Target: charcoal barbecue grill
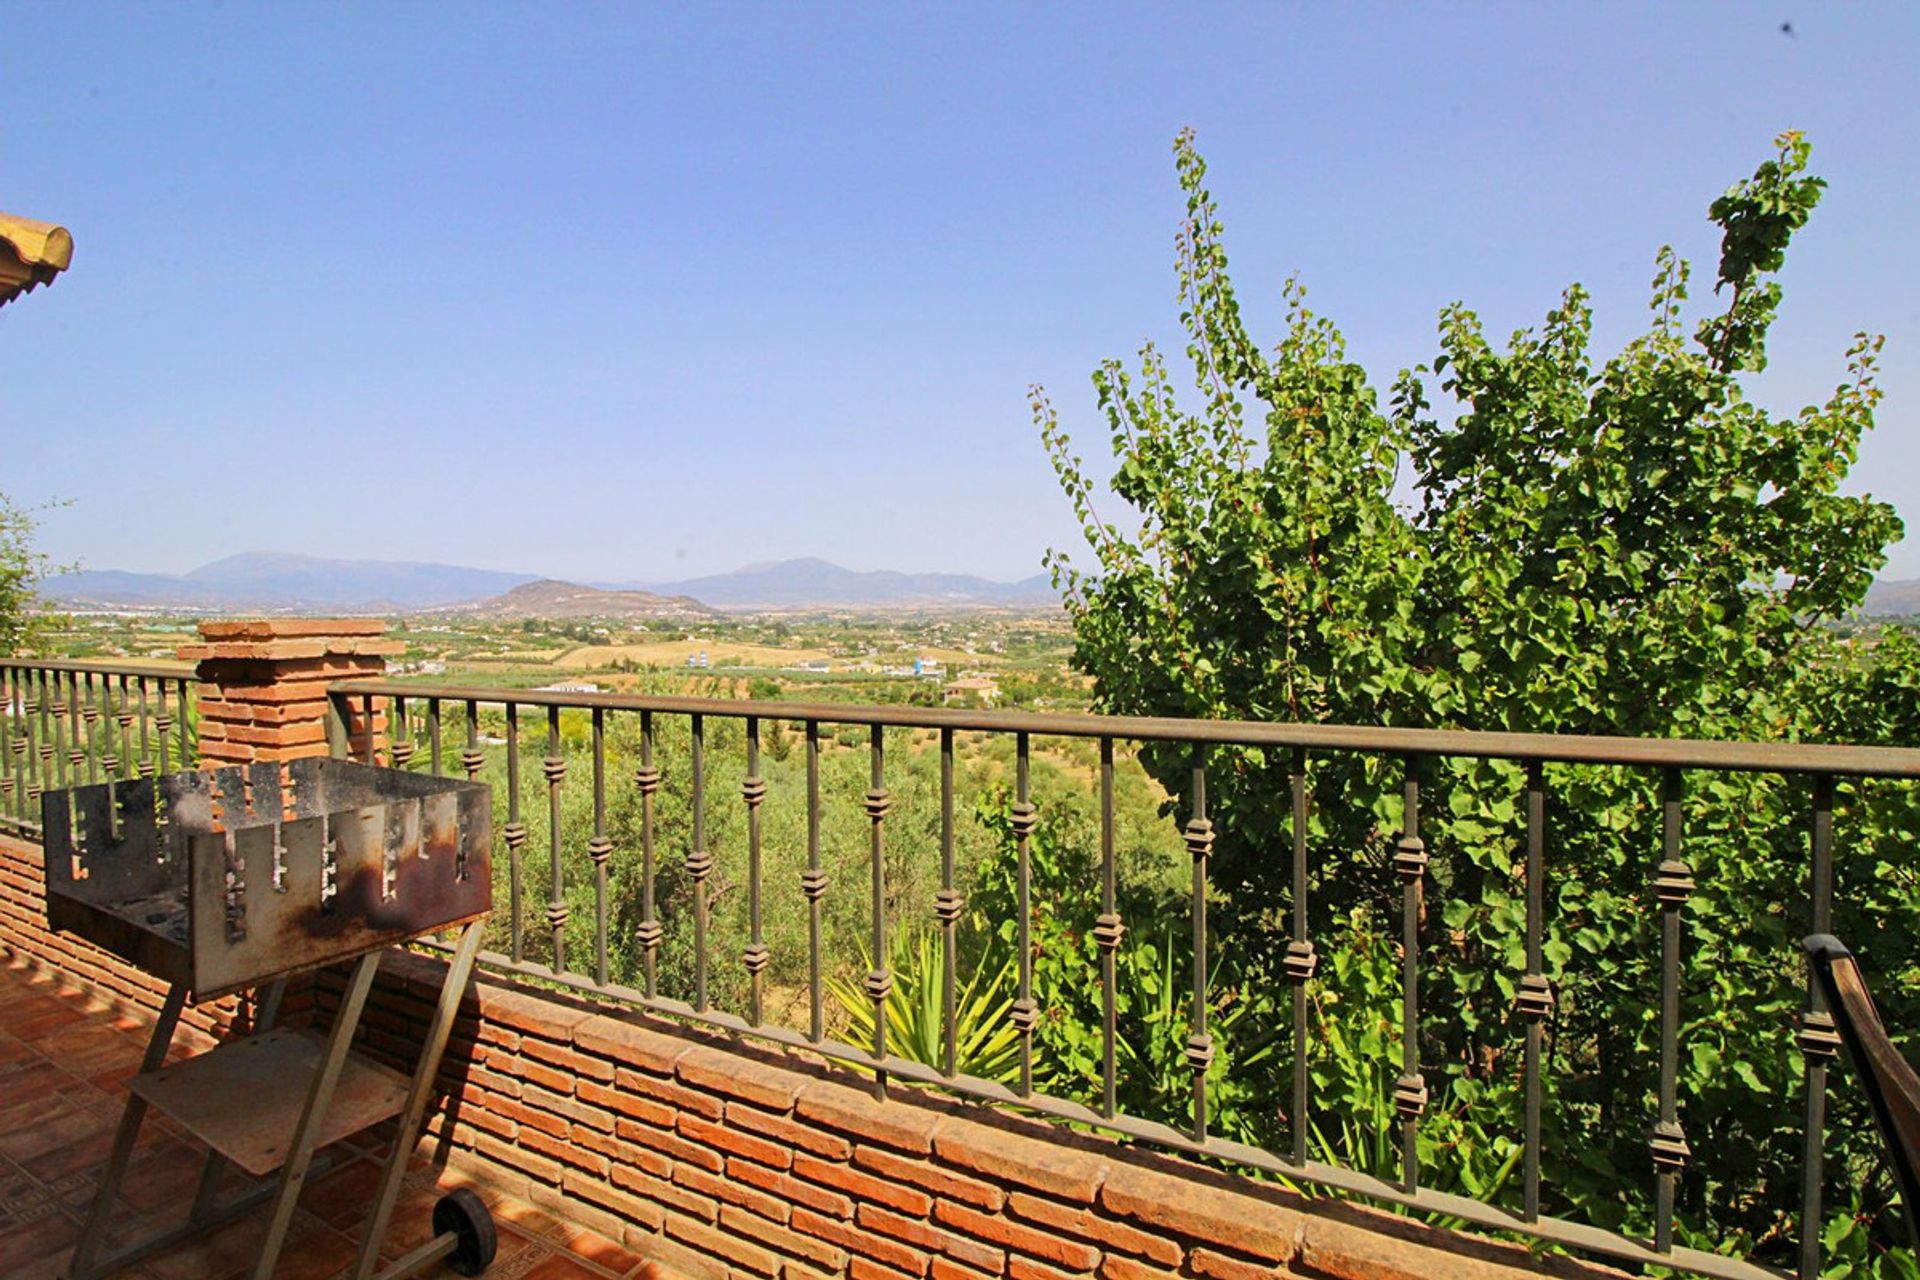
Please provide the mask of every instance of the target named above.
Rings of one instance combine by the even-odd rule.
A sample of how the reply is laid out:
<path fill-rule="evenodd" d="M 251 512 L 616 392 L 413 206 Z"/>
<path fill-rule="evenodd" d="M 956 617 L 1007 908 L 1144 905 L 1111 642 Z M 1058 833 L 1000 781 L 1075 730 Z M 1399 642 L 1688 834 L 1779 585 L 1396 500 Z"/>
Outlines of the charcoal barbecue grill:
<path fill-rule="evenodd" d="M 93 1280 L 216 1227 L 272 1196 L 271 1222 L 252 1276 L 271 1280 L 305 1179 L 323 1167 L 314 1151 L 389 1119 L 400 1117 L 353 1276 L 371 1278 L 490 906 L 491 794 L 487 786 L 325 758 L 115 781 L 42 795 L 49 925 L 74 933 L 169 983 L 168 994 L 129 1096 L 92 1209 L 67 1272 L 68 1280 Z M 349 1049 L 383 950 L 444 929 L 458 931 L 452 962 L 411 1078 Z M 184 1223 L 104 1253 L 107 1223 L 147 1108 L 156 1108 L 210 1148 L 193 1205 Z M 399 1280 L 443 1259 L 462 1275 L 480 1275 L 494 1256 L 494 1226 L 479 1197 L 460 1189 L 434 1206 L 434 1238 L 379 1271 L 379 1280 Z M 169 1066 L 164 1063 L 183 1006 L 248 989 L 257 990 L 254 1034 Z M 347 960 L 356 961 L 335 1018 L 327 1034 L 274 1026 L 287 977 Z M 222 1203 L 216 1194 L 227 1163 L 268 1180 Z"/>

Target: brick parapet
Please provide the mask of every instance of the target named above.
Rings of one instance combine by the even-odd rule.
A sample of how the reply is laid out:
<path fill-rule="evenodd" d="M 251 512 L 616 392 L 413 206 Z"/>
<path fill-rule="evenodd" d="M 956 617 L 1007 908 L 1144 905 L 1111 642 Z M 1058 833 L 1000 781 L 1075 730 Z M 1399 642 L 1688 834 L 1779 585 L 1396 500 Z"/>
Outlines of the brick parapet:
<path fill-rule="evenodd" d="M 506 1184 L 690 1276 L 1023 1277 L 1265 1276 L 1342 1277 L 1446 1276 L 1469 1280 L 1546 1275 L 1595 1278 L 1619 1273 L 1571 1261 L 1535 1259 L 1522 1247 L 1451 1233 L 1331 1200 L 1314 1200 L 1131 1147 L 902 1088 L 882 1103 L 857 1078 L 794 1055 L 770 1054 L 628 1010 L 589 1004 L 485 977 L 470 990 L 440 1075 L 441 1094 L 427 1128 L 439 1158 Z M 407 1068 L 445 968 L 432 957 L 392 952 L 384 960 L 361 1030 L 364 1049 Z M 317 998 L 323 1013 L 338 996 L 341 973 L 322 973 Z"/>

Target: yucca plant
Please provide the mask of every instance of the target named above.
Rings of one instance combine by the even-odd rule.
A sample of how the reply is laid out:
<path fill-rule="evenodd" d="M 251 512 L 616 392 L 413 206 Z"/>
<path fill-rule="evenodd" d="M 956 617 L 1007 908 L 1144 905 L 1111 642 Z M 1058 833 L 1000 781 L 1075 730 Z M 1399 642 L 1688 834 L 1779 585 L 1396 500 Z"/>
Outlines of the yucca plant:
<path fill-rule="evenodd" d="M 894 983 L 886 1003 L 888 1050 L 902 1057 L 936 1066 L 944 1066 L 943 997 L 946 962 L 941 940 L 930 932 L 901 932 L 892 939 L 889 961 Z M 1019 1079 L 1019 1039 L 1008 1018 L 1015 996 L 1013 962 L 1009 957 L 996 964 L 991 956 L 984 958 L 955 990 L 955 1063 L 957 1072 L 1010 1085 Z M 871 1044 L 874 1030 L 874 1005 L 859 981 L 831 977 L 827 987 L 848 1016 L 848 1037 L 854 1044 Z M 871 954 L 862 957 L 871 968 Z"/>

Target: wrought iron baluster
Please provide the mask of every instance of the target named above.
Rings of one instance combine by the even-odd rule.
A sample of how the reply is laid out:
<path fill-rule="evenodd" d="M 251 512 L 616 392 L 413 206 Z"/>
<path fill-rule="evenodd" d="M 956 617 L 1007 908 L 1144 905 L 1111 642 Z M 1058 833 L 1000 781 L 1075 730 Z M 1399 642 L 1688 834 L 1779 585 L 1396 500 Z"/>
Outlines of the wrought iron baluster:
<path fill-rule="evenodd" d="M 1827 1073 L 1842 1044 L 1833 1018 L 1827 1007 L 1824 992 L 1810 970 L 1808 974 L 1808 1000 L 1797 1038 L 1805 1063 L 1806 1110 L 1799 1268 L 1800 1280 L 1813 1280 L 1821 1274 L 1822 1253 L 1825 1102 Z M 1829 774 L 1814 777 L 1811 834 L 1810 933 L 1830 933 L 1833 880 L 1832 847 L 1835 780 Z"/>
<path fill-rule="evenodd" d="M 485 756 L 479 742 L 477 701 L 467 700 L 465 704 L 466 718 L 466 740 L 461 755 L 461 764 L 469 782 L 477 781 L 484 766 Z"/>
<path fill-rule="evenodd" d="M 1526 904 L 1525 970 L 1516 993 L 1515 1008 L 1525 1024 L 1524 1097 L 1523 1218 L 1530 1223 L 1539 1217 L 1542 1107 L 1542 1061 L 1544 1022 L 1553 1012 L 1556 997 L 1544 972 L 1543 938 L 1545 805 L 1544 764 L 1538 760 L 1526 761 L 1526 849 L 1525 882 Z"/>
<path fill-rule="evenodd" d="M 134 764 L 131 746 L 131 730 L 134 720 L 134 711 L 129 688 L 128 677 L 124 674 L 119 677 L 120 698 L 115 713 L 115 721 L 119 729 L 119 742 L 118 759 L 113 767 L 116 772 L 124 771 L 123 776 L 132 777 Z"/>
<path fill-rule="evenodd" d="M 390 699 L 393 721 L 390 727 L 389 760 L 393 768 L 405 770 L 408 766 L 415 751 L 406 697 L 396 696 Z"/>
<path fill-rule="evenodd" d="M 694 713 L 691 718 L 691 846 L 686 858 L 686 869 L 694 884 L 695 964 L 695 1011 L 704 1012 L 708 1006 L 707 978 L 708 974 L 708 879 L 715 865 L 714 858 L 706 846 L 704 810 L 705 806 L 704 717 Z"/>
<path fill-rule="evenodd" d="M 1099 744 L 1099 776 L 1101 839 L 1101 912 L 1094 927 L 1094 938 L 1099 949 L 1103 1015 L 1102 1088 L 1101 1113 L 1111 1119 L 1117 1112 L 1117 1079 L 1116 1072 L 1117 1016 L 1116 1004 L 1117 951 L 1126 931 L 1117 910 L 1114 827 L 1114 742 L 1110 737 L 1101 737 Z"/>
<path fill-rule="evenodd" d="M 502 832 L 509 859 L 509 937 L 510 957 L 515 964 L 521 961 L 523 953 L 523 911 L 521 849 L 527 840 L 528 832 L 521 815 L 520 749 L 517 704 L 508 701 L 505 705 L 507 748 L 508 799 L 508 821 Z"/>
<path fill-rule="evenodd" d="M 1022 1097 L 1032 1094 L 1033 1074 L 1032 1040 L 1038 1019 L 1032 984 L 1030 839 L 1037 825 L 1037 811 L 1030 799 L 1030 736 L 1022 730 L 1016 733 L 1016 800 L 1010 812 L 1010 824 L 1016 842 L 1017 946 L 1019 957 L 1019 995 L 1010 1010 L 1010 1023 L 1018 1034 L 1020 1069 L 1018 1091 Z"/>
<path fill-rule="evenodd" d="M 1208 964 L 1206 899 L 1208 864 L 1215 835 L 1207 813 L 1206 777 L 1203 746 L 1195 748 L 1191 770 L 1192 815 L 1183 833 L 1192 864 L 1191 913 L 1193 948 L 1190 1029 L 1185 1058 L 1192 1075 L 1192 1137 L 1197 1143 L 1206 1141 L 1208 1121 L 1206 1077 L 1214 1057 L 1214 1048 L 1208 1028 Z"/>
<path fill-rule="evenodd" d="M 940 929 L 943 960 L 942 994 L 942 1069 L 951 1078 L 957 1072 L 958 1052 L 957 1040 L 956 929 L 964 908 L 964 899 L 955 884 L 953 769 L 954 761 L 954 730 L 943 727 L 940 731 L 941 845 L 942 886 L 935 898 L 935 915 Z"/>
<path fill-rule="evenodd" d="M 635 784 L 641 798 L 642 830 L 642 919 L 636 930 L 636 940 L 642 948 L 645 996 L 651 1000 L 657 995 L 657 956 L 664 932 L 655 912 L 654 795 L 661 783 L 661 774 L 653 762 L 654 740 L 653 712 L 641 711 L 641 761 L 635 772 Z"/>
<path fill-rule="evenodd" d="M 188 736 L 189 729 L 197 724 L 188 696 L 188 680 L 182 679 L 177 682 L 176 688 L 179 710 L 180 733 L 178 742 L 181 769 L 193 768 L 198 761 L 188 756 L 189 747 Z"/>
<path fill-rule="evenodd" d="M 824 1037 L 822 958 L 822 900 L 828 886 L 828 876 L 821 867 L 820 850 L 819 744 L 819 724 L 809 719 L 805 724 L 807 779 L 807 867 L 801 878 L 802 891 L 808 902 L 809 932 L 809 956 L 810 1040 L 818 1044 Z"/>
<path fill-rule="evenodd" d="M 143 778 L 153 778 L 158 771 L 151 749 L 150 730 L 151 713 L 149 704 L 148 683 L 146 677 L 138 677 L 137 684 L 139 732 L 139 775 Z"/>
<path fill-rule="evenodd" d="M 40 710 L 36 673 L 30 669 L 23 669 L 19 671 L 21 697 L 20 702 L 21 715 L 20 734 L 13 744 L 15 753 L 18 757 L 23 783 L 18 812 L 22 819 L 37 820 L 36 810 L 41 788 L 40 761 L 36 728 Z"/>
<path fill-rule="evenodd" d="M 550 893 L 546 914 L 551 941 L 551 965 L 555 974 L 565 971 L 564 935 L 569 913 L 564 890 L 562 848 L 562 790 L 567 770 L 567 763 L 563 753 L 559 722 L 560 707 L 549 704 L 547 753 L 541 765 L 548 792 L 550 871 Z"/>
<path fill-rule="evenodd" d="M 3 806 L 10 817 L 18 817 L 18 791 L 15 762 L 16 725 L 17 721 L 15 692 L 16 668 L 0 663 L 0 705 L 4 705 L 5 715 L 0 741 L 0 791 L 4 796 Z"/>
<path fill-rule="evenodd" d="M 1315 974 L 1318 956 L 1310 938 L 1308 912 L 1307 845 L 1309 814 L 1305 751 L 1296 747 L 1292 755 L 1289 779 L 1291 807 L 1292 884 L 1291 936 L 1282 967 L 1292 987 L 1293 1052 L 1291 1137 L 1293 1162 L 1298 1165 L 1306 1162 L 1310 1123 L 1308 1112 L 1308 1009 L 1306 984 Z"/>
<path fill-rule="evenodd" d="M 1403 832 L 1395 848 L 1394 867 L 1403 884 L 1403 1071 L 1395 1086 L 1393 1098 L 1401 1123 L 1403 1188 L 1409 1195 L 1419 1191 L 1418 1126 L 1428 1098 L 1419 1058 L 1419 993 L 1420 923 L 1424 878 L 1429 858 L 1419 834 L 1419 757 L 1407 756 L 1404 763 L 1403 806 Z"/>
<path fill-rule="evenodd" d="M 363 733 L 361 759 L 364 764 L 371 766 L 377 766 L 375 723 L 375 705 L 374 696 L 370 694 L 363 697 L 361 711 L 361 726 Z"/>
<path fill-rule="evenodd" d="M 100 706 L 106 681 L 104 676 L 100 682 L 101 688 L 96 690 L 95 673 L 87 672 L 84 677 L 85 693 L 81 712 L 85 730 L 84 744 L 78 744 L 83 752 L 87 763 L 88 783 L 97 785 L 101 781 L 102 749 L 100 741 L 103 719 Z"/>
<path fill-rule="evenodd" d="M 873 964 L 865 978 L 865 987 L 874 1009 L 873 1055 L 877 1063 L 887 1055 L 887 1025 L 886 1006 L 893 984 L 887 945 L 884 867 L 884 822 L 890 807 L 890 795 L 884 785 L 884 756 L 883 727 L 876 723 L 870 730 L 870 787 L 864 798 L 864 807 L 870 822 L 870 842 L 872 917 L 871 942 Z M 886 1072 L 875 1068 L 875 1095 L 884 1097 L 887 1083 Z"/>
<path fill-rule="evenodd" d="M 606 830 L 604 709 L 595 706 L 592 711 L 592 753 L 594 832 L 587 846 L 595 877 L 595 977 L 597 985 L 604 986 L 609 982 L 607 876 L 607 866 L 613 847 Z"/>
<path fill-rule="evenodd" d="M 429 738 L 429 773 L 434 776 L 442 776 L 444 772 L 442 750 L 442 713 L 441 700 L 437 697 L 428 697 L 427 702 L 427 715 Z"/>
<path fill-rule="evenodd" d="M 65 673 L 54 671 L 49 673 L 52 681 L 53 711 L 51 719 L 53 734 L 53 753 L 57 767 L 57 789 L 65 789 L 72 785 L 69 774 L 73 764 L 66 749 L 69 741 L 66 730 L 72 707 L 64 691 L 66 679 Z"/>
<path fill-rule="evenodd" d="M 162 678 L 156 682 L 158 709 L 154 722 L 158 747 L 159 773 L 172 773 L 170 735 L 175 720 L 169 709 L 167 682 Z"/>
<path fill-rule="evenodd" d="M 745 723 L 747 773 L 741 784 L 741 792 L 747 815 L 749 855 L 749 894 L 750 938 L 741 958 L 750 980 L 749 1023 L 757 1028 L 761 1024 L 763 1015 L 763 975 L 771 957 L 762 937 L 762 840 L 760 807 L 766 793 L 766 782 L 760 775 L 760 738 L 758 717 L 748 716 Z"/>
<path fill-rule="evenodd" d="M 87 722 L 82 711 L 81 681 L 79 672 L 68 672 L 68 756 L 69 768 L 66 785 L 73 786 L 82 785 L 82 767 L 87 761 L 90 736 L 83 726 Z"/>
<path fill-rule="evenodd" d="M 1663 1254 L 1672 1250 L 1673 1211 L 1678 1180 L 1691 1153 L 1677 1115 L 1680 931 L 1682 910 L 1694 887 L 1690 866 L 1681 858 L 1683 776 L 1677 767 L 1664 770 L 1662 789 L 1662 858 L 1654 884 L 1661 911 L 1662 945 L 1659 1113 L 1650 1138 L 1650 1147 L 1657 1175 L 1655 1249 Z"/>

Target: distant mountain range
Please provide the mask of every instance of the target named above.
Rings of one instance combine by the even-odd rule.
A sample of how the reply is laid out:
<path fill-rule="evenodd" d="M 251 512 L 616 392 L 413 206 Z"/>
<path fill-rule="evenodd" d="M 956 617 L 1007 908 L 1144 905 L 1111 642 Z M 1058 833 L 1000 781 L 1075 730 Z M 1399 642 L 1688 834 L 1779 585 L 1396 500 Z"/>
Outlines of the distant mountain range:
<path fill-rule="evenodd" d="M 1897 617 L 1920 616 L 1920 579 L 1877 581 L 1869 589 L 1861 611 L 1869 617 Z"/>
<path fill-rule="evenodd" d="M 515 573 L 433 563 L 347 560 L 277 553 L 244 553 L 177 575 L 88 570 L 51 577 L 41 584 L 40 594 L 52 604 L 74 609 L 296 613 L 334 612 L 397 613 L 451 609 L 526 618 L 535 602 L 553 611 L 539 616 L 695 616 L 707 606 L 734 610 L 877 609 L 961 607 L 1029 608 L 1050 606 L 1057 600 L 1044 574 L 1009 584 L 969 575 L 852 571 L 819 559 L 795 559 L 677 582 L 569 583 L 530 573 Z"/>
<path fill-rule="evenodd" d="M 1045 573 L 1007 584 L 971 575 L 850 570 L 815 557 L 751 565 L 729 573 L 666 583 L 621 584 L 663 594 L 687 595 L 717 607 L 740 609 L 956 607 L 1030 607 L 1054 604 L 1058 599 Z"/>
<path fill-rule="evenodd" d="M 721 617 L 721 612 L 687 595 L 666 596 L 650 592 L 620 589 L 610 590 L 547 579 L 520 585 L 503 594 L 479 601 L 450 607 L 445 611 L 502 619 L 538 618 L 542 619 L 619 618 L 705 620 Z"/>

